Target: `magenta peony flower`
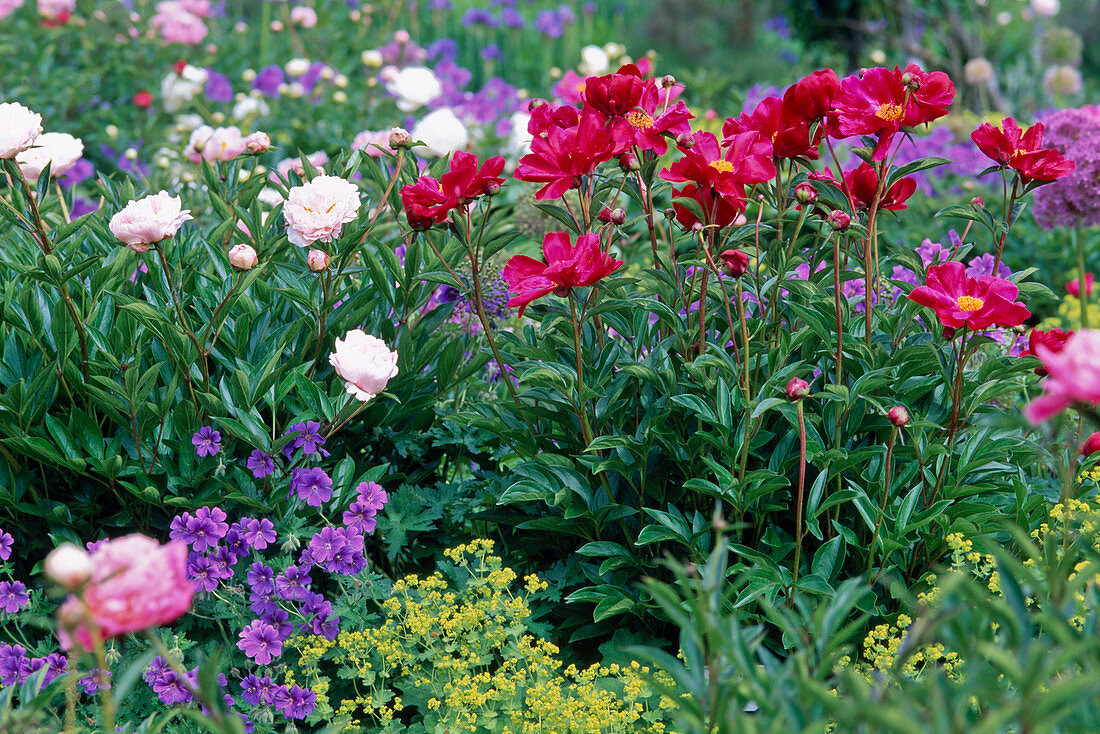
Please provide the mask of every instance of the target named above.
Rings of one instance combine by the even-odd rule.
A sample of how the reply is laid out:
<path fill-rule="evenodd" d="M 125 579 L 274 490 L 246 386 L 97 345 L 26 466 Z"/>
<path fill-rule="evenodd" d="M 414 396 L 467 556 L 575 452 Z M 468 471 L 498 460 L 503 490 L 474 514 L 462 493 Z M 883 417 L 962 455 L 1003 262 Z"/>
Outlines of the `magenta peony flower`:
<path fill-rule="evenodd" d="M 389 350 L 385 342 L 358 329 L 348 331 L 343 340 L 339 339 L 335 340 L 335 351 L 330 355 L 329 360 L 339 376 L 345 380 L 346 391 L 357 399 L 366 402 L 384 390 L 389 380 L 398 374 L 397 360 L 398 352 Z"/>
<path fill-rule="evenodd" d="M 104 639 L 165 624 L 176 619 L 188 610 L 194 593 L 186 574 L 187 546 L 179 541 L 164 545 L 137 533 L 102 543 L 90 556 L 93 569 L 81 597 L 69 596 L 59 610 L 60 625 L 58 633 L 62 648 L 67 650 L 77 645 L 87 650 L 93 649 L 95 630 Z"/>
<path fill-rule="evenodd" d="M 82 157 L 84 150 L 83 141 L 69 134 L 51 132 L 38 135 L 32 147 L 18 154 L 16 160 L 25 178 L 31 183 L 36 183 L 47 165 L 49 163 L 51 176 L 55 179 L 69 171 Z"/>
<path fill-rule="evenodd" d="M 40 115 L 17 103 L 1 103 L 0 108 L 0 159 L 11 159 L 32 146 L 42 130 Z"/>
<path fill-rule="evenodd" d="M 288 239 L 295 245 L 305 247 L 317 242 L 330 242 L 341 234 L 343 225 L 354 219 L 361 204 L 358 187 L 354 184 L 341 178 L 324 175 L 315 178 L 309 182 L 291 189 L 282 212 L 286 223 Z"/>
<path fill-rule="evenodd" d="M 109 226 L 112 233 L 129 248 L 139 253 L 147 251 L 150 246 L 176 234 L 183 222 L 191 220 L 190 210 L 182 210 L 182 203 L 180 197 L 172 197 L 165 190 L 130 202 L 120 211 L 112 217 Z"/>
<path fill-rule="evenodd" d="M 1029 403 L 1024 410 L 1025 417 L 1035 426 L 1076 403 L 1096 406 L 1100 401 L 1100 330 L 1080 330 L 1067 340 L 1061 351 L 1055 352 L 1041 343 L 1036 345 L 1036 354 L 1042 361 L 1048 376 L 1042 383 L 1043 394 Z"/>
<path fill-rule="evenodd" d="M 75 11 L 76 4 L 76 0 L 38 0 L 37 5 L 38 11 L 41 16 L 49 20 L 56 21 L 62 21 Z"/>

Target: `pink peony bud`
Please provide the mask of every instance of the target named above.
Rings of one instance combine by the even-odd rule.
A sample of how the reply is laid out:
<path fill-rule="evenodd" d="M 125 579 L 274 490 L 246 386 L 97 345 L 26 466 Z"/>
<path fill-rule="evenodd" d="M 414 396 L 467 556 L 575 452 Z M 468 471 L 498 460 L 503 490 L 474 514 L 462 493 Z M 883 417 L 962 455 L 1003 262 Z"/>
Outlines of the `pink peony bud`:
<path fill-rule="evenodd" d="M 620 226 L 626 222 L 626 212 L 620 207 L 610 211 L 610 223 Z"/>
<path fill-rule="evenodd" d="M 742 276 L 747 270 L 749 263 L 749 255 L 743 251 L 735 249 L 728 249 L 719 254 L 721 259 L 724 272 L 731 277 L 738 278 Z"/>
<path fill-rule="evenodd" d="M 841 210 L 832 210 L 829 214 L 827 218 L 828 223 L 832 226 L 834 230 L 840 231 L 844 231 L 850 226 L 851 218 L 847 213 Z"/>
<path fill-rule="evenodd" d="M 797 377 L 793 377 L 788 383 L 785 390 L 787 398 L 792 401 L 798 401 L 804 398 L 810 394 L 810 386 L 806 381 Z"/>
<path fill-rule="evenodd" d="M 391 351 L 381 339 L 367 334 L 360 329 L 348 331 L 343 340 L 339 339 L 335 340 L 335 350 L 328 359 L 338 375 L 345 380 L 346 391 L 357 399 L 366 402 L 384 390 L 388 381 L 398 373 L 397 361 L 398 355 L 396 351 Z"/>
<path fill-rule="evenodd" d="M 330 260 L 329 255 L 324 251 L 317 249 L 312 249 L 308 251 L 307 260 L 308 265 L 311 271 L 316 272 L 324 271 L 328 267 Z"/>
<path fill-rule="evenodd" d="M 802 182 L 795 187 L 794 194 L 797 201 L 802 204 L 809 204 L 815 202 L 819 196 L 816 189 L 810 182 Z"/>
<path fill-rule="evenodd" d="M 192 220 L 189 210 L 182 210 L 182 203 L 180 197 L 171 197 L 165 190 L 154 195 L 150 195 L 130 202 L 110 220 L 109 227 L 112 233 L 129 248 L 139 253 L 147 251 L 150 246 L 176 234 L 184 221 Z"/>
<path fill-rule="evenodd" d="M 47 576 L 68 590 L 76 590 L 86 582 L 91 576 L 93 567 L 89 554 L 83 549 L 72 543 L 63 543 L 48 554 L 44 563 L 44 570 Z"/>
<path fill-rule="evenodd" d="M 973 207 L 978 208 L 984 207 L 985 203 L 983 197 L 979 196 L 976 196 L 972 198 L 970 202 Z"/>
<path fill-rule="evenodd" d="M 258 259 L 257 254 L 254 248 L 247 244 L 238 244 L 231 248 L 228 254 L 228 258 L 232 267 L 241 271 L 247 271 L 253 268 L 256 264 Z"/>
<path fill-rule="evenodd" d="M 195 592 L 187 576 L 188 547 L 180 541 L 161 546 L 157 541 L 139 534 L 134 534 L 102 543 L 88 558 L 93 569 L 80 597 L 70 595 L 59 610 L 60 627 L 58 633 L 62 648 L 68 650 L 76 645 L 86 650 L 95 648 L 92 629 L 86 622 L 93 621 L 103 640 L 171 622 L 187 612 Z"/>
<path fill-rule="evenodd" d="M 411 144 L 412 139 L 408 131 L 402 128 L 395 128 L 389 132 L 388 144 L 391 149 L 395 149 L 407 147 Z"/>
<path fill-rule="evenodd" d="M 894 426 L 901 427 L 906 426 L 910 419 L 908 411 L 902 406 L 894 406 L 888 410 L 888 419 Z"/>
<path fill-rule="evenodd" d="M 31 147 L 42 130 L 40 115 L 17 103 L 1 103 L 0 108 L 0 159 L 11 159 Z"/>
<path fill-rule="evenodd" d="M 245 149 L 247 153 L 255 155 L 264 153 L 271 149 L 271 141 L 267 133 L 260 131 L 255 131 L 247 136 L 245 140 Z"/>

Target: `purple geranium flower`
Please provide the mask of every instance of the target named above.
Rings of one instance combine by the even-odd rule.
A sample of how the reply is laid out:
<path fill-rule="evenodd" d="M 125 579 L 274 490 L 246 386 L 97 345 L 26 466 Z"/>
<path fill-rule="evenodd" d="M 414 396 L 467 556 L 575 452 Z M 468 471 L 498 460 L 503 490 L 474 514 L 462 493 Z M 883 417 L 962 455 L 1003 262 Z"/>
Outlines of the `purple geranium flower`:
<path fill-rule="evenodd" d="M 292 474 L 291 492 L 297 494 L 300 498 L 304 499 L 309 506 L 319 507 L 330 499 L 332 495 L 332 480 L 323 470 L 317 467 L 311 468 L 296 468 Z"/>
<path fill-rule="evenodd" d="M 221 436 L 218 431 L 209 426 L 203 426 L 192 436 L 192 442 L 195 447 L 196 453 L 200 458 L 215 455 L 220 449 Z"/>
<path fill-rule="evenodd" d="M 29 603 L 29 596 L 26 592 L 26 587 L 22 582 L 16 581 L 4 581 L 0 583 L 0 610 L 12 614 L 17 612 Z"/>
<path fill-rule="evenodd" d="M 282 654 L 282 642 L 275 627 L 258 620 L 254 620 L 240 632 L 240 638 L 237 645 L 247 656 L 259 664 L 266 665 Z"/>
<path fill-rule="evenodd" d="M 186 569 L 188 578 L 195 590 L 201 592 L 212 592 L 218 588 L 222 575 L 215 560 L 210 557 L 196 554 L 192 554 L 192 558 L 188 561 Z"/>
<path fill-rule="evenodd" d="M 308 591 L 311 581 L 307 573 L 301 570 L 295 565 L 290 565 L 275 580 L 275 590 L 281 599 L 290 601 L 304 598 Z"/>
<path fill-rule="evenodd" d="M 14 539 L 12 535 L 4 531 L 0 531 L 0 560 L 8 560 L 11 556 Z"/>
<path fill-rule="evenodd" d="M 302 688 L 296 684 L 288 688 L 282 685 L 275 691 L 274 706 L 288 719 L 302 719 L 312 713 L 316 705 L 316 694 L 311 690 Z"/>
<path fill-rule="evenodd" d="M 24 682 L 31 672 L 30 662 L 26 654 L 26 648 L 20 645 L 1 644 L 0 649 L 0 686 L 9 686 Z"/>
<path fill-rule="evenodd" d="M 96 668 L 90 670 L 88 674 L 79 679 L 79 683 L 82 687 L 86 695 L 92 696 L 102 690 L 106 690 L 111 688 L 111 672 L 108 670 L 101 670 Z"/>
<path fill-rule="evenodd" d="M 246 461 L 246 467 L 252 471 L 254 477 L 258 479 L 267 477 L 274 473 L 274 458 L 262 450 L 256 449 L 251 452 L 249 457 Z"/>
<path fill-rule="evenodd" d="M 271 544 L 275 542 L 277 536 L 271 521 L 266 518 L 259 519 L 249 518 L 242 518 L 241 523 L 243 540 L 251 547 L 257 550 L 264 550 Z"/>

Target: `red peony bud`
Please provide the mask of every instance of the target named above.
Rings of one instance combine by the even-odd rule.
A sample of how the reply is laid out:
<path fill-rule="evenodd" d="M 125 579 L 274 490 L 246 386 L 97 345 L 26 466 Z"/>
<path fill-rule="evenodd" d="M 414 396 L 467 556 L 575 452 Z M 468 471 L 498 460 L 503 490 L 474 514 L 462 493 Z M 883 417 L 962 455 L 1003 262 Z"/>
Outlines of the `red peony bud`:
<path fill-rule="evenodd" d="M 676 137 L 676 142 L 677 146 L 684 150 L 688 150 L 692 149 L 695 143 L 693 135 L 690 133 L 682 133 Z"/>
<path fill-rule="evenodd" d="M 828 223 L 832 226 L 834 230 L 840 231 L 844 231 L 850 226 L 851 218 L 847 213 L 841 210 L 832 210 L 829 214 L 827 218 Z"/>
<path fill-rule="evenodd" d="M 902 406 L 894 406 L 888 410 L 888 418 L 891 423 L 899 428 L 904 426 L 909 422 L 910 418 L 908 411 Z"/>
<path fill-rule="evenodd" d="M 625 223 L 626 217 L 626 212 L 621 208 L 616 208 L 610 212 L 610 222 L 616 225 L 620 226 Z"/>
<path fill-rule="evenodd" d="M 786 395 L 789 400 L 796 402 L 806 397 L 810 394 L 810 386 L 805 380 L 795 377 L 790 380 L 786 387 Z"/>
<path fill-rule="evenodd" d="M 802 182 L 795 187 L 794 194 L 797 201 L 802 204 L 810 204 L 816 201 L 818 197 L 816 189 L 813 185 L 808 182 Z"/>
<path fill-rule="evenodd" d="M 746 272 L 749 262 L 749 258 L 748 254 L 742 251 L 734 249 L 730 249 L 723 251 L 720 255 L 724 271 L 730 276 L 736 278 L 740 277 Z"/>
<path fill-rule="evenodd" d="M 1100 432 L 1093 432 L 1080 447 L 1080 454 L 1085 457 L 1088 457 L 1097 452 L 1100 451 Z"/>

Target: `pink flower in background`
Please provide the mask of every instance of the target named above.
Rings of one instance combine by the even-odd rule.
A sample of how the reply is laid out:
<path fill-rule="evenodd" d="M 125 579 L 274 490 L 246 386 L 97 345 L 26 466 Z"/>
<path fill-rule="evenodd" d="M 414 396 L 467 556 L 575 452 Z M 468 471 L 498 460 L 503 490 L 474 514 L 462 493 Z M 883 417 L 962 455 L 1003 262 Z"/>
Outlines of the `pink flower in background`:
<path fill-rule="evenodd" d="M 260 131 L 254 131 L 245 138 L 245 150 L 250 154 L 257 155 L 268 151 L 271 147 L 271 141 L 269 136 L 266 132 Z"/>
<path fill-rule="evenodd" d="M 182 210 L 182 200 L 178 197 L 171 197 L 166 190 L 129 203 L 119 212 L 112 217 L 109 227 L 113 234 L 128 247 L 136 252 L 145 252 L 152 245 L 176 234 L 183 223 L 192 219 L 189 210 Z"/>
<path fill-rule="evenodd" d="M 312 28 L 317 25 L 318 19 L 317 14 L 312 8 L 305 6 L 299 6 L 292 9 L 290 13 L 291 21 L 305 28 Z"/>
<path fill-rule="evenodd" d="M 346 333 L 343 340 L 339 339 L 335 340 L 335 350 L 328 359 L 338 375 L 345 380 L 346 391 L 360 401 L 366 402 L 384 390 L 389 380 L 398 374 L 398 353 L 389 349 L 383 340 L 367 334 L 358 328 Z"/>
<path fill-rule="evenodd" d="M 76 645 L 90 651 L 94 646 L 93 629 L 88 622 L 93 622 L 101 637 L 105 639 L 165 624 L 176 619 L 188 610 L 194 591 L 186 576 L 187 546 L 179 541 L 161 545 L 155 540 L 139 534 L 134 534 L 102 543 L 90 556 L 92 571 L 81 597 L 69 596 L 58 611 L 62 621 L 58 633 L 62 648 L 67 650 Z"/>
<path fill-rule="evenodd" d="M 0 0 L 0 20 L 4 19 L 18 8 L 23 5 L 23 0 Z"/>
<path fill-rule="evenodd" d="M 236 126 L 213 128 L 207 125 L 203 125 L 193 131 L 184 154 L 194 163 L 204 159 L 212 163 L 216 161 L 228 161 L 241 154 L 246 150 L 247 140 Z"/>
<path fill-rule="evenodd" d="M 207 18 L 212 16 L 212 8 L 210 0 L 177 0 L 177 4 L 185 10 L 193 14 Z"/>
<path fill-rule="evenodd" d="M 1066 282 L 1066 290 L 1068 294 L 1076 298 L 1080 298 L 1080 278 Z M 1084 278 L 1085 284 L 1085 291 L 1086 297 L 1091 296 L 1095 279 L 1095 276 L 1091 273 L 1086 273 Z"/>
<path fill-rule="evenodd" d="M 326 175 L 317 177 L 305 184 L 291 189 L 282 212 L 286 223 L 288 239 L 295 245 L 305 247 L 317 242 L 330 242 L 340 235 L 344 224 L 354 219 L 361 204 L 358 186 L 341 178 Z"/>
<path fill-rule="evenodd" d="M 276 172 L 271 174 L 269 178 L 274 182 L 278 182 L 278 179 L 287 180 L 290 172 L 293 171 L 303 178 L 306 175 L 300 158 L 289 158 L 279 162 L 276 166 Z M 322 151 L 318 151 L 305 157 L 319 174 L 324 174 L 325 170 L 323 166 L 328 163 L 329 159 L 326 153 Z"/>
<path fill-rule="evenodd" d="M 74 12 L 76 5 L 76 0 L 38 0 L 37 5 L 39 15 L 51 21 L 66 22 L 69 16 Z"/>
<path fill-rule="evenodd" d="M 16 160 L 25 178 L 31 183 L 36 183 L 47 165 L 49 163 L 51 176 L 55 179 L 69 171 L 82 157 L 84 150 L 83 141 L 67 133 L 50 132 L 39 135 L 34 142 L 34 146 L 24 151 L 17 156 Z"/>
<path fill-rule="evenodd" d="M 390 153 L 394 152 L 389 144 L 391 135 L 391 131 L 364 131 L 357 134 L 352 144 L 352 150 L 361 150 L 366 154 L 372 157 L 379 157 L 386 153 Z"/>
<path fill-rule="evenodd" d="M 1 103 L 0 108 L 0 159 L 11 159 L 32 146 L 42 131 L 41 123 L 42 119 L 40 115 L 17 103 Z"/>
<path fill-rule="evenodd" d="M 1025 417 L 1035 426 L 1077 403 L 1096 406 L 1100 401 L 1100 330 L 1080 330 L 1069 338 L 1061 351 L 1056 352 L 1041 344 L 1036 345 L 1036 354 L 1042 361 L 1048 376 L 1042 383 L 1043 394 L 1028 404 L 1024 410 Z"/>
<path fill-rule="evenodd" d="M 150 19 L 150 24 L 161 36 L 167 43 L 180 43 L 186 45 L 196 45 L 202 42 L 208 34 L 208 29 L 201 16 L 188 9 L 189 4 L 178 0 L 171 0 L 156 4 L 157 13 Z"/>

